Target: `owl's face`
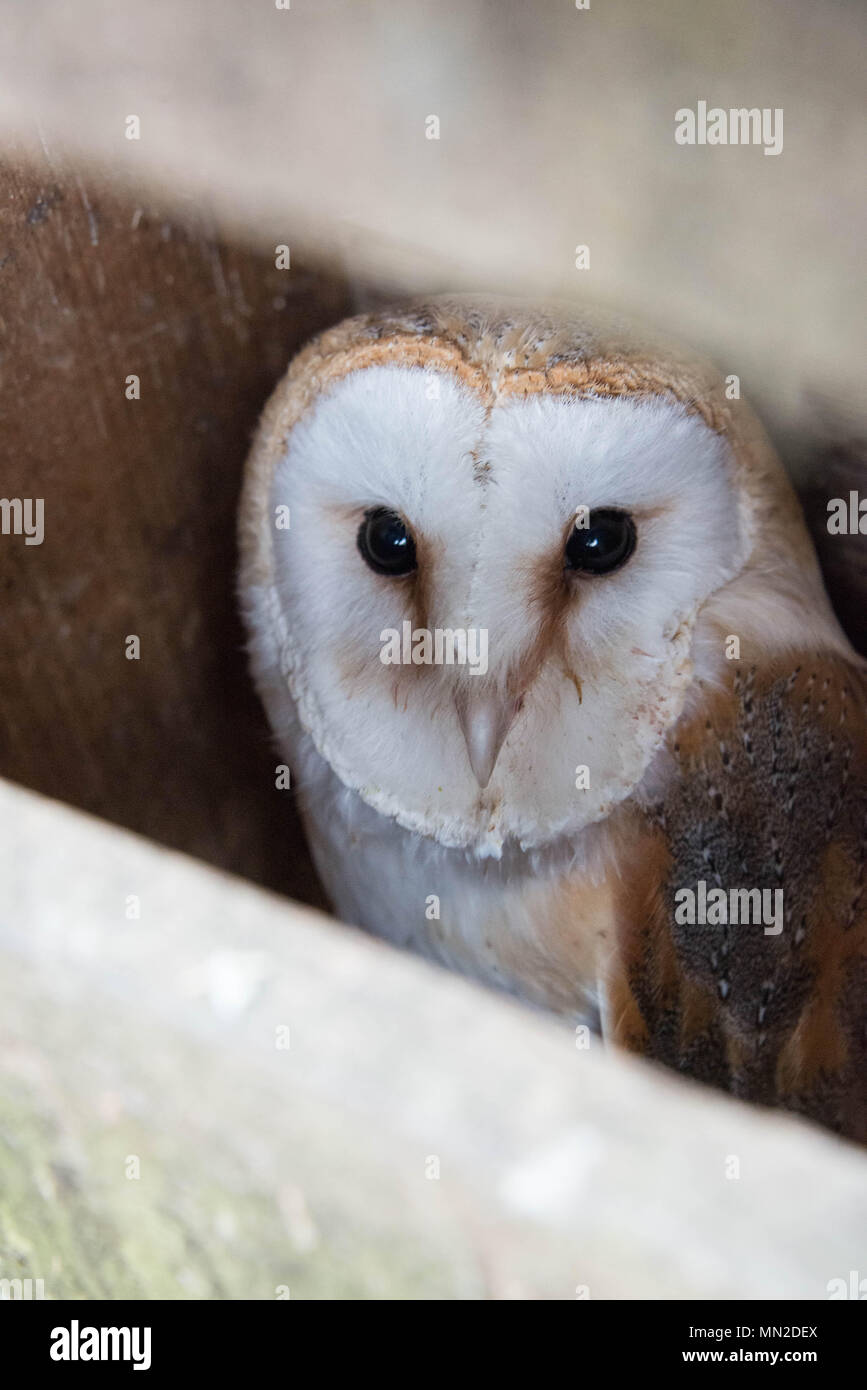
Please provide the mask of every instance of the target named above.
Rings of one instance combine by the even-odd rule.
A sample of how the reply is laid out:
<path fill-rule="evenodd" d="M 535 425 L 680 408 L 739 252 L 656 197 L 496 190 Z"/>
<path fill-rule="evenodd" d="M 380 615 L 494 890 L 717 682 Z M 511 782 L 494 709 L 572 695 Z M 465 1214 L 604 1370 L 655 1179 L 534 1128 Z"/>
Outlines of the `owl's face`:
<path fill-rule="evenodd" d="M 510 836 L 525 848 L 542 846 L 604 817 L 635 788 L 682 706 L 691 675 L 690 646 L 695 618 L 705 600 L 742 567 L 743 547 L 728 444 L 682 405 L 647 395 L 602 397 L 533 389 L 485 394 L 439 361 L 375 364 L 348 371 L 328 384 L 292 426 L 270 483 L 270 518 L 288 505 L 289 529 L 271 528 L 271 609 L 253 640 L 272 647 L 259 655 L 259 669 L 279 666 L 278 693 L 267 697 L 276 728 L 287 721 L 284 699 L 338 777 L 377 810 L 446 845 L 495 856 Z"/>

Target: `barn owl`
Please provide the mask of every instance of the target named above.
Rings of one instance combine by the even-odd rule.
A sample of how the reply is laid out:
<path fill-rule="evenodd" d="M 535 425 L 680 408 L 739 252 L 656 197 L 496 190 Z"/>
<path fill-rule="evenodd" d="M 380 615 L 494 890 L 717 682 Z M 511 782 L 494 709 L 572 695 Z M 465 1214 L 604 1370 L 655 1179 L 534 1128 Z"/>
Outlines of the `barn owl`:
<path fill-rule="evenodd" d="M 249 459 L 240 513 L 241 591 L 256 682 L 295 782 L 316 867 L 340 917 L 601 1033 L 602 1037 L 747 1099 L 790 1108 L 859 1140 L 867 1140 L 867 885 L 867 684 L 864 667 L 834 619 L 795 496 L 755 417 L 714 372 L 680 353 L 573 310 L 448 296 L 353 318 L 326 332 L 298 355 L 268 404 Z"/>

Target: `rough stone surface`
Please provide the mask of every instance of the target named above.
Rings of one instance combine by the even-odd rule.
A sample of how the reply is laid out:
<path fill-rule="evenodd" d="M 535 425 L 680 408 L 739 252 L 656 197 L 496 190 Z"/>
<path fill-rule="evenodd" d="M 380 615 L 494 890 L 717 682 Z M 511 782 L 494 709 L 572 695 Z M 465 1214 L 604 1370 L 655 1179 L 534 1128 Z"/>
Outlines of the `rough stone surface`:
<path fill-rule="evenodd" d="M 829 1281 L 860 1267 L 867 1230 L 867 1168 L 863 1154 L 795 1120 L 742 1107 L 619 1055 L 579 1049 L 570 1031 L 307 911 L 18 788 L 0 783 L 0 1276 L 44 1280 L 45 1297 L 276 1298 L 407 1298 L 444 1299 L 616 1297 L 825 1297 Z M 127 918 L 132 894 L 140 898 L 140 918 Z"/>

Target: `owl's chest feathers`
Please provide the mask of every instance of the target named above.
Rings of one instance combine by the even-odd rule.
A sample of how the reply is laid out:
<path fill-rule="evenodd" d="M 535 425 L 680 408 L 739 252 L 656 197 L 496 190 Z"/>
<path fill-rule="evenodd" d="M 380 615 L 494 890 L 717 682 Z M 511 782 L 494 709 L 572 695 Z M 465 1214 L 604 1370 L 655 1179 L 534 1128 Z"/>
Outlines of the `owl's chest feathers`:
<path fill-rule="evenodd" d="M 301 804 L 319 873 L 339 915 L 371 932 L 487 983 L 574 1019 L 597 1022 L 599 959 L 607 949 L 613 916 L 611 891 L 596 867 L 600 855 L 576 844 L 549 856 L 509 849 L 501 860 L 477 859 L 463 851 L 448 849 L 381 816 L 340 783 L 317 756 L 315 795 L 309 785 Z"/>

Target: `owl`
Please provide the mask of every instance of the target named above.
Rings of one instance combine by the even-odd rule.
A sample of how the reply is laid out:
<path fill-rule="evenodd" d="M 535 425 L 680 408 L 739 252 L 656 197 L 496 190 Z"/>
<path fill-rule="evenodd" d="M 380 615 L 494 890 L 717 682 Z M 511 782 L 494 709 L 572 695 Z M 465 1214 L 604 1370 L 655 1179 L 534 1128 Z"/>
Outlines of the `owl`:
<path fill-rule="evenodd" d="M 832 612 L 796 498 L 758 422 L 729 383 L 687 354 L 577 309 L 441 296 L 353 318 L 326 332 L 300 353 L 268 403 L 248 462 L 240 512 L 240 591 L 256 682 L 296 788 L 312 854 L 338 916 L 700 1080 L 753 1102 L 790 1108 L 857 1140 L 867 1140 L 867 684 L 864 661 L 851 649 Z"/>

